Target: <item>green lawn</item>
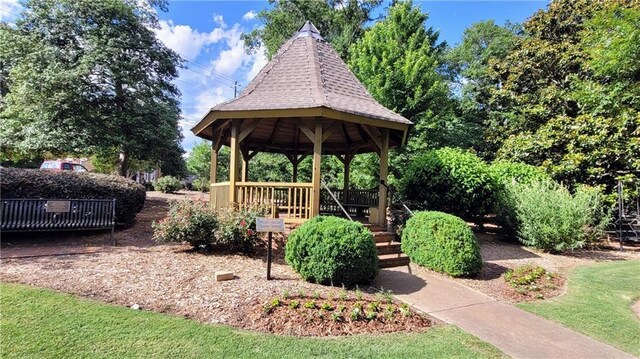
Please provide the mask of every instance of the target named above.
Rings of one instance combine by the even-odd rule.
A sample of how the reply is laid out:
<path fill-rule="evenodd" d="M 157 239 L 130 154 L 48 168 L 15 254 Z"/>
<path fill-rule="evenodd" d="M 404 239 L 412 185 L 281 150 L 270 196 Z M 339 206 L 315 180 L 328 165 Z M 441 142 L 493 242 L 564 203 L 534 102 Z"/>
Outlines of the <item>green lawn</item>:
<path fill-rule="evenodd" d="M 12 284 L 0 284 L 1 326 L 1 353 L 4 358 L 85 357 L 206 357 L 285 358 L 318 357 L 337 358 L 342 357 L 365 358 L 373 357 L 392 358 L 458 357 L 463 358 L 501 357 L 501 353 L 488 344 L 452 326 L 438 326 L 420 334 L 401 334 L 378 336 L 359 336 L 335 339 L 311 339 L 268 335 L 243 331 L 220 325 L 205 325 L 179 317 L 130 309 L 83 299 L 47 290 Z"/>
<path fill-rule="evenodd" d="M 561 323 L 567 327 L 617 347 L 634 355 L 640 356 L 640 319 L 633 313 L 631 306 L 640 296 L 640 261 L 624 261 L 603 263 L 585 267 L 580 267 L 571 272 L 568 279 L 568 290 L 566 294 L 560 297 L 540 302 L 519 304 L 520 308 Z"/>

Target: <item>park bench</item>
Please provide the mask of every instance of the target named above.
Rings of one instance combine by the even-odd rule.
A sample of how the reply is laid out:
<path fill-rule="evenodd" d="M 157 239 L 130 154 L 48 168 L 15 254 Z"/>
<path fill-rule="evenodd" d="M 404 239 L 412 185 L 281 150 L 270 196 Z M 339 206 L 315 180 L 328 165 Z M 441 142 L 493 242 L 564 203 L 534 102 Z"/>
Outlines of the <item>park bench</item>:
<path fill-rule="evenodd" d="M 111 229 L 111 241 L 114 245 L 115 211 L 115 199 L 0 199 L 1 226 L 0 231 L 5 232 L 56 231 Z"/>

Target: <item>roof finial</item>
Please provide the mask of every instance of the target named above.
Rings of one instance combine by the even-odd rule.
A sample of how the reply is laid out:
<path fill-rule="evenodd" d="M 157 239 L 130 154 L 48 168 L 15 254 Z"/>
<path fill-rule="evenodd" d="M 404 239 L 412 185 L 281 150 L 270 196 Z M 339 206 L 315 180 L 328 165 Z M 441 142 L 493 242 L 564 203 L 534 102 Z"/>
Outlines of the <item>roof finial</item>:
<path fill-rule="evenodd" d="M 311 22 L 312 21 L 307 20 L 304 24 L 298 31 L 295 36 L 298 37 L 310 36 L 316 39 L 324 41 L 323 37 L 322 37 L 317 29 Z"/>

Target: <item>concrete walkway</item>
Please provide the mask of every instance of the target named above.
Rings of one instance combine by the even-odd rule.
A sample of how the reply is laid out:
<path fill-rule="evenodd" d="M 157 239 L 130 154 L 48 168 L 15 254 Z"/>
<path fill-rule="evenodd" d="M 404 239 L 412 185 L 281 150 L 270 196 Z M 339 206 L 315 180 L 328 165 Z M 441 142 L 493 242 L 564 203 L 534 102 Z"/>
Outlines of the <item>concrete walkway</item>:
<path fill-rule="evenodd" d="M 501 302 L 446 278 L 421 272 L 417 275 L 411 274 L 410 267 L 399 267 L 397 268 L 381 270 L 375 285 L 394 292 L 397 298 L 432 316 L 451 324 L 455 325 L 485 341 L 490 343 L 512 357 L 523 358 L 635 358 L 630 355 L 613 347 L 572 331 L 560 325 L 519 309 L 511 305 Z"/>

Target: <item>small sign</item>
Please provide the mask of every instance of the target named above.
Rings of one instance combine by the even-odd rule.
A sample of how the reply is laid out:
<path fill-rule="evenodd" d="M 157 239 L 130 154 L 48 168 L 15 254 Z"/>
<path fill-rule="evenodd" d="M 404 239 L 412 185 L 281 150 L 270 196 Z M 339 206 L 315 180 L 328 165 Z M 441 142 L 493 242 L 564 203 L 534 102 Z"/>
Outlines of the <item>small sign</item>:
<path fill-rule="evenodd" d="M 256 230 L 259 232 L 285 232 L 284 219 L 280 218 L 275 218 L 258 217 L 256 220 Z"/>
<path fill-rule="evenodd" d="M 49 213 L 65 213 L 70 212 L 70 201 L 47 201 L 46 204 L 46 212 Z"/>

